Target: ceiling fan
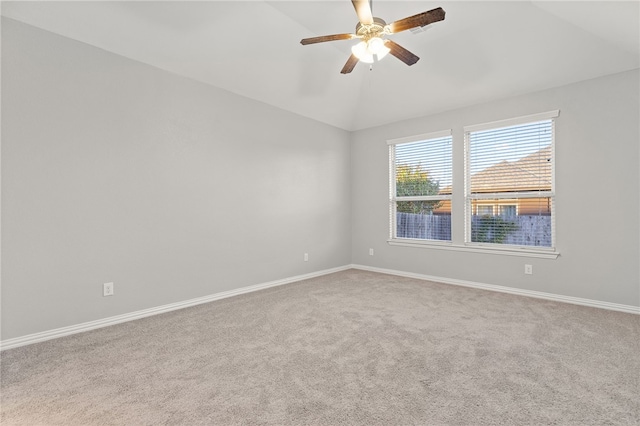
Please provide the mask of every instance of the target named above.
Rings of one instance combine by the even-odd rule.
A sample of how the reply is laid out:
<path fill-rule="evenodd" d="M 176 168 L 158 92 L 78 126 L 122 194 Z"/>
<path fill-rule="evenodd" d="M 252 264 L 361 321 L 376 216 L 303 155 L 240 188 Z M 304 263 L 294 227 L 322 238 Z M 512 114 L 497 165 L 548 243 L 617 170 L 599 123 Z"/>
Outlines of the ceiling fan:
<path fill-rule="evenodd" d="M 357 38 L 362 40 L 352 48 L 352 53 L 341 71 L 342 75 L 350 73 L 358 62 L 373 63 L 375 57 L 379 60 L 389 53 L 408 65 L 414 65 L 420 58 L 391 40 L 383 39 L 384 36 L 419 27 L 423 27 L 432 23 L 444 20 L 446 12 L 440 7 L 405 18 L 388 24 L 382 19 L 372 15 L 371 0 L 351 0 L 359 20 L 354 34 L 347 33 L 322 36 L 302 39 L 300 44 L 304 45 L 337 40 L 348 40 Z"/>

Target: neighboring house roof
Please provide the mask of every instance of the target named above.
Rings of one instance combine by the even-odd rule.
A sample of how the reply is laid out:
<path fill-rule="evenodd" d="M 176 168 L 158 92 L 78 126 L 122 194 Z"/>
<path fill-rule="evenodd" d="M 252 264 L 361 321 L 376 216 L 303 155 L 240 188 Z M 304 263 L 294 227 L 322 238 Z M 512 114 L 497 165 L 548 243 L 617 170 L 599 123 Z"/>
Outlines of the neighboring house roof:
<path fill-rule="evenodd" d="M 547 190 L 551 190 L 552 181 L 551 152 L 551 145 L 518 160 L 513 162 L 503 161 L 487 168 L 471 176 L 471 189 L 472 193 L 489 193 L 512 192 Z M 440 192 L 442 194 L 451 194 L 451 186 L 443 188 Z"/>

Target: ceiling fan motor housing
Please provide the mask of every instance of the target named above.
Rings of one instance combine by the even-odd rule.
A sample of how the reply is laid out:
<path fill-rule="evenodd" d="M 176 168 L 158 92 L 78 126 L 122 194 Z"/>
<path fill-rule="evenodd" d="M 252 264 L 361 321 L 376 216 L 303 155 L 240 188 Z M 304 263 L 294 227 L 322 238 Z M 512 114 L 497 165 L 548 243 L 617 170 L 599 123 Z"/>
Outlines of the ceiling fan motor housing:
<path fill-rule="evenodd" d="M 361 37 L 363 41 L 367 41 L 372 38 L 378 37 L 384 33 L 384 29 L 387 24 L 382 18 L 373 17 L 373 24 L 363 24 L 359 22 L 356 26 L 356 34 Z"/>

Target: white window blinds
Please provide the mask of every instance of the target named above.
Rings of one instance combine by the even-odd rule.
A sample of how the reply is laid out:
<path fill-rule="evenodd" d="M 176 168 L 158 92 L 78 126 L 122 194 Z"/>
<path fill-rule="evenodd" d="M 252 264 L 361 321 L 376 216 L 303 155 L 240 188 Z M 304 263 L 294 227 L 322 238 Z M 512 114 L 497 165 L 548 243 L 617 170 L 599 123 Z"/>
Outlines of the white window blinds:
<path fill-rule="evenodd" d="M 469 133 L 469 154 L 470 194 L 493 194 L 510 197 L 510 193 L 520 193 L 534 191 L 543 191 L 550 192 L 552 188 L 552 146 L 553 124 L 551 120 Z"/>
<path fill-rule="evenodd" d="M 466 211 L 466 241 L 474 243 L 506 244 L 510 245 L 552 247 L 554 243 L 554 119 L 559 113 L 556 111 L 502 122 L 465 127 L 466 169 L 465 177 Z"/>
<path fill-rule="evenodd" d="M 451 240 L 451 204 L 452 182 L 452 141 L 451 132 L 447 131 L 405 139 L 390 141 L 390 191 L 391 237 L 430 240 Z"/>

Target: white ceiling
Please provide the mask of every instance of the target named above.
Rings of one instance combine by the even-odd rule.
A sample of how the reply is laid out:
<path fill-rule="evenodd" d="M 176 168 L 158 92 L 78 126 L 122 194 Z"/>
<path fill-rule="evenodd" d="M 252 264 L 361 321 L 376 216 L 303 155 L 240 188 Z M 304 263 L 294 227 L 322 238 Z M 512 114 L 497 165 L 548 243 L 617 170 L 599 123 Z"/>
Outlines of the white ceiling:
<path fill-rule="evenodd" d="M 640 64 L 640 1 L 634 1 L 430 1 L 373 1 L 374 15 L 390 22 L 437 7 L 446 10 L 446 19 L 418 33 L 408 31 L 389 37 L 422 58 L 410 68 L 390 55 L 371 69 L 361 62 L 350 75 L 339 74 L 355 41 L 339 41 L 303 46 L 298 43 L 302 38 L 354 31 L 357 19 L 350 0 L 298 1 L 258 1 L 211 1 L 1 2 L 2 15 L 45 29 L 166 70 L 348 130 L 355 130 L 530 92 L 637 68 Z"/>

